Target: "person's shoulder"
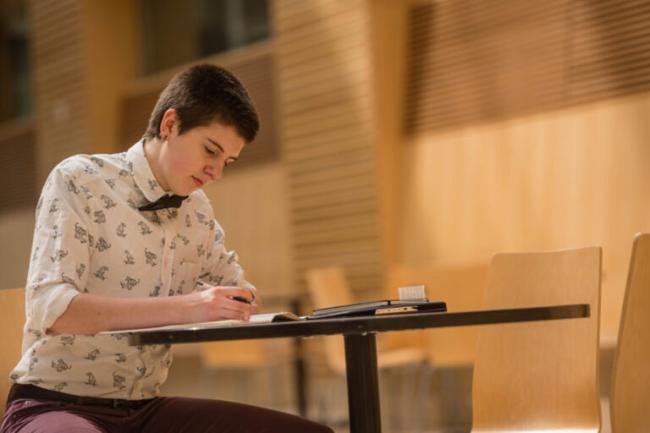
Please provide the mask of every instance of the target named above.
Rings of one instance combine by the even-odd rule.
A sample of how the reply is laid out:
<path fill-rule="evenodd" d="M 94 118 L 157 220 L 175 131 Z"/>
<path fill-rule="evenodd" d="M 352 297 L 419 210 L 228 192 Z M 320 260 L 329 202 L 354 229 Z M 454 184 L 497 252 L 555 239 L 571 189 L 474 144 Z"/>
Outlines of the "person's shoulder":
<path fill-rule="evenodd" d="M 123 168 L 123 161 L 122 154 L 78 154 L 67 158 L 60 162 L 52 171 L 52 175 L 60 176 L 65 180 L 71 180 L 78 184 L 83 185 L 98 180 L 102 180 L 108 172 Z"/>
<path fill-rule="evenodd" d="M 58 163 L 51 171 L 50 176 L 54 178 L 59 178 L 65 181 L 70 180 L 78 182 L 84 179 L 87 171 L 87 161 L 90 155 L 79 154 L 67 158 Z"/>

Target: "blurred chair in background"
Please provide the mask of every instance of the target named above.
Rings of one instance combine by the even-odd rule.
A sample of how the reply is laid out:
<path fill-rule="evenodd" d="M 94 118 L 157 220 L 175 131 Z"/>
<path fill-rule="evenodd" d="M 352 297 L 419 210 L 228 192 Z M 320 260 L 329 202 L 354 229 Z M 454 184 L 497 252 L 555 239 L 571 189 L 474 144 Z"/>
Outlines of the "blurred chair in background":
<path fill-rule="evenodd" d="M 547 321 L 480 327 L 475 362 L 473 384 L 473 433 L 486 432 L 565 432 L 598 433 L 601 425 L 599 399 L 598 358 L 600 302 L 601 248 L 587 248 L 541 253 L 499 254 L 494 257 L 490 266 L 484 306 L 489 309 L 530 307 L 535 306 L 586 303 L 590 305 L 590 318 L 581 319 Z"/>
<path fill-rule="evenodd" d="M 380 380 L 386 388 L 391 386 L 391 381 L 381 381 L 383 374 L 389 370 L 403 369 L 405 374 L 399 378 L 397 390 L 387 397 L 388 392 L 381 392 L 380 396 L 383 402 L 382 407 L 383 424 L 387 426 L 385 431 L 396 431 L 391 427 L 395 418 L 399 418 L 400 424 L 411 424 L 416 432 L 421 429 L 423 416 L 426 411 L 425 404 L 429 397 L 428 392 L 431 370 L 426 351 L 421 347 L 395 347 L 384 351 L 379 340 L 377 359 Z M 306 274 L 307 286 L 314 308 L 318 308 L 349 304 L 357 302 L 353 297 L 343 270 L 340 266 L 310 269 Z M 341 376 L 345 377 L 345 354 L 342 336 L 324 337 L 325 362 L 331 370 Z M 333 405 L 342 403 L 339 393 L 344 391 L 343 385 L 335 388 L 321 385 L 320 388 L 327 394 L 318 397 L 325 400 L 323 404 L 325 412 L 330 412 Z"/>
<path fill-rule="evenodd" d="M 643 433 L 650 432 L 650 411 L 648 405 L 650 401 L 650 234 L 638 234 L 634 240 L 622 313 L 612 378 L 612 393 L 610 398 L 612 433 Z"/>
<path fill-rule="evenodd" d="M 410 343 L 422 345 L 435 368 L 434 372 L 432 396 L 436 409 L 432 414 L 437 428 L 447 431 L 468 431 L 471 424 L 471 394 L 472 368 L 474 364 L 478 327 L 459 327 L 451 328 L 431 329 L 406 333 L 391 333 L 386 336 L 391 340 L 409 338 Z M 386 286 L 387 298 L 398 299 L 398 288 L 403 286 L 418 285 L 425 285 L 427 297 L 431 300 L 445 301 L 449 312 L 479 310 L 482 305 L 489 264 L 483 261 L 472 263 L 438 263 L 414 265 L 404 264 L 395 264 L 388 267 Z"/>
<path fill-rule="evenodd" d="M 6 398 L 11 384 L 9 380 L 9 375 L 12 370 L 20 359 L 22 342 L 23 329 L 25 321 L 25 293 L 23 288 L 17 288 L 15 289 L 0 289 L 0 328 L 2 331 L 2 339 L 0 343 L 0 417 L 4 414 Z"/>
<path fill-rule="evenodd" d="M 447 303 L 448 311 L 465 311 L 481 309 L 485 285 L 487 277 L 488 267 L 487 263 L 467 263 L 469 264 L 393 265 L 389 267 L 386 286 L 389 298 L 394 299 L 398 297 L 398 288 L 403 286 L 416 285 L 425 285 L 428 298 L 433 301 L 441 300 Z M 416 341 L 424 345 L 437 368 L 446 367 L 470 366 L 474 363 L 476 341 L 478 329 L 474 327 L 425 330 L 409 334 L 418 337 Z M 388 334 L 400 337 L 400 334 Z"/>
<path fill-rule="evenodd" d="M 199 355 L 202 367 L 220 373 L 235 372 L 240 386 L 234 391 L 232 386 L 228 387 L 235 398 L 239 401 L 250 404 L 257 404 L 276 409 L 296 412 L 293 384 L 294 379 L 292 373 L 294 357 L 291 339 L 274 339 L 270 340 L 247 340 L 203 343 L 199 345 Z M 209 385 L 219 389 L 219 383 L 213 383 Z M 218 397 L 234 399 L 230 395 Z"/>

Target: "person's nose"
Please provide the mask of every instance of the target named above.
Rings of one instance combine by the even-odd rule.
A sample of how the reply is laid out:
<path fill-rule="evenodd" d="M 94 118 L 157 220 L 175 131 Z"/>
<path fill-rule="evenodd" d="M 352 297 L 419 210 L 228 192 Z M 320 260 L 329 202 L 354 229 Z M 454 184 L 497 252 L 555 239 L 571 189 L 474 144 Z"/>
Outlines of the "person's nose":
<path fill-rule="evenodd" d="M 211 163 L 206 165 L 204 171 L 209 177 L 211 181 L 217 180 L 221 178 L 223 173 L 223 164 L 220 158 L 215 160 L 211 161 Z"/>

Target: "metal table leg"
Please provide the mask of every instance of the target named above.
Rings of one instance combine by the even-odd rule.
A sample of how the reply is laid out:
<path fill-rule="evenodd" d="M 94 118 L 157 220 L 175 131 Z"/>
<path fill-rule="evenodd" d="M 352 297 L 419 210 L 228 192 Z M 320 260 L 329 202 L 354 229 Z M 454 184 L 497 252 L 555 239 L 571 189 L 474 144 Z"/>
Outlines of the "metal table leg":
<path fill-rule="evenodd" d="M 307 369 L 304 358 L 305 357 L 303 343 L 302 339 L 298 338 L 294 338 L 294 351 L 295 355 L 294 366 L 294 374 L 296 398 L 298 412 L 301 416 L 306 417 L 307 413 Z"/>
<path fill-rule="evenodd" d="M 344 335 L 346 362 L 346 366 L 350 428 L 350 433 L 381 433 L 380 410 L 377 365 L 376 341 L 374 333 L 364 335 Z"/>

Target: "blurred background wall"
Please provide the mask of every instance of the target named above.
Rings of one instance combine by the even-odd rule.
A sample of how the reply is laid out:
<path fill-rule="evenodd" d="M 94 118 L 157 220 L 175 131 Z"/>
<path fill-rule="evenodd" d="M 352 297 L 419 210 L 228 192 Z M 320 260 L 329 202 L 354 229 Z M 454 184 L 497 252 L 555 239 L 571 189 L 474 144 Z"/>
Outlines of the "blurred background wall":
<path fill-rule="evenodd" d="M 268 296 L 304 294 L 304 272 L 310 268 L 334 264 L 344 266 L 352 289 L 361 298 L 379 297 L 385 289 L 387 269 L 393 265 L 487 261 L 495 252 L 556 249 L 589 245 L 604 246 L 602 340 L 608 346 L 615 341 L 633 233 L 650 230 L 650 8 L 648 0 L 550 0 L 545 2 L 446 0 L 411 1 L 405 0 L 191 0 L 0 0 L 0 178 L 4 187 L 0 202 L 0 288 L 23 286 L 31 242 L 34 205 L 47 173 L 60 160 L 75 153 L 120 152 L 140 138 L 158 93 L 173 74 L 195 61 L 211 61 L 233 70 L 248 87 L 263 119 L 259 138 L 244 151 L 242 161 L 207 191 L 227 235 L 228 246 L 238 250 L 250 277 Z"/>

